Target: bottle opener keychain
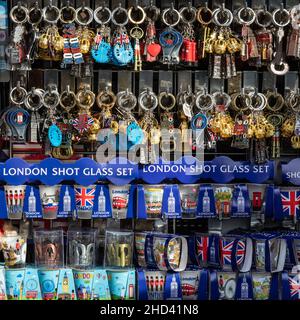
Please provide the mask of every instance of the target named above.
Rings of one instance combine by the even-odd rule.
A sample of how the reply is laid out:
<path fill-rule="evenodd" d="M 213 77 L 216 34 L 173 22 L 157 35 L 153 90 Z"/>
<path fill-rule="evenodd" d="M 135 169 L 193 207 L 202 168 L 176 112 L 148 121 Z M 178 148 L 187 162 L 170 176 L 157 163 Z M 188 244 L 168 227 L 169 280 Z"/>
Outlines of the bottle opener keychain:
<path fill-rule="evenodd" d="M 174 28 L 180 21 L 181 16 L 179 12 L 174 8 L 174 4 L 172 4 L 171 8 L 165 9 L 162 13 L 162 20 L 168 27 L 160 34 L 159 38 L 159 42 L 161 46 L 163 51 L 163 55 L 162 62 L 166 64 L 177 64 L 180 62 L 179 55 L 180 49 L 183 42 L 183 38 L 180 32 L 179 32 Z M 174 15 L 175 17 L 174 22 L 170 22 L 169 18 L 173 20 Z"/>

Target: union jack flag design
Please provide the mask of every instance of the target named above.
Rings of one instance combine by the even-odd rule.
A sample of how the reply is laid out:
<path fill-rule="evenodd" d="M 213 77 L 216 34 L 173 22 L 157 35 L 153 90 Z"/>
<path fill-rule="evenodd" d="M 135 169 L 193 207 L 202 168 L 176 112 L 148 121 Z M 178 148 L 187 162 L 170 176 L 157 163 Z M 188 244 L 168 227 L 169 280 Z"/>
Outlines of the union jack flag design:
<path fill-rule="evenodd" d="M 197 251 L 197 255 L 198 257 L 200 262 L 206 263 L 207 261 L 208 256 L 209 238 L 208 236 L 197 236 L 196 241 Z"/>
<path fill-rule="evenodd" d="M 300 193 L 299 191 L 291 190 L 289 191 L 281 191 L 281 196 L 282 208 L 284 216 L 289 217 L 293 217 L 296 215 L 298 216 L 300 213 Z"/>
<path fill-rule="evenodd" d="M 241 240 L 239 240 L 237 244 L 236 255 L 236 260 L 238 265 L 242 264 L 244 260 L 246 252 L 246 248 L 245 241 Z"/>
<path fill-rule="evenodd" d="M 94 201 L 95 188 L 91 188 L 79 187 L 80 188 L 75 188 L 75 192 L 76 206 L 82 207 L 89 208 L 93 207 Z"/>
<path fill-rule="evenodd" d="M 296 276 L 292 277 L 294 278 L 290 277 L 289 278 L 289 283 L 291 299 L 293 300 L 297 300 L 300 299 L 300 277 Z"/>
<path fill-rule="evenodd" d="M 220 240 L 221 244 L 221 259 L 222 265 L 231 265 L 231 260 L 232 250 L 234 242 L 233 240 L 224 239 L 224 238 Z"/>

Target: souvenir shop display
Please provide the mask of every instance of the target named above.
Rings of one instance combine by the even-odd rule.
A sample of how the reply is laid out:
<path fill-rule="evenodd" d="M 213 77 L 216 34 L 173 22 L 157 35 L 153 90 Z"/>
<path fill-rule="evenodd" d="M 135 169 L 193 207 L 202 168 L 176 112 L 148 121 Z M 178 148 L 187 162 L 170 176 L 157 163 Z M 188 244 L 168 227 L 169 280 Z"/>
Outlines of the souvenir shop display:
<path fill-rule="evenodd" d="M 150 0 L 136 1 L 37 1 L 0 1 L 0 300 L 300 300 L 300 157 L 300 91 L 299 87 L 300 33 L 300 5 L 293 1 L 197 1 Z"/>

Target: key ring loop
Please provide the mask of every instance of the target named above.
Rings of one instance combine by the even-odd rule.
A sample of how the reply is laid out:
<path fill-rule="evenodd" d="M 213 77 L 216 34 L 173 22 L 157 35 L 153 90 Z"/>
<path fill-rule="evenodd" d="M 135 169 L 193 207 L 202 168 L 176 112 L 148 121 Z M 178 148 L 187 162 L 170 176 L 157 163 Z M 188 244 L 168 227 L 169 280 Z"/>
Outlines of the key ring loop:
<path fill-rule="evenodd" d="M 130 111 L 134 109 L 137 103 L 137 99 L 135 95 L 131 92 L 128 90 L 124 91 L 122 91 L 117 94 L 117 98 L 116 102 L 119 107 L 124 110 L 129 111 Z"/>
<path fill-rule="evenodd" d="M 65 24 L 73 23 L 75 21 L 76 15 L 76 9 L 68 4 L 60 9 L 60 21 Z"/>
<path fill-rule="evenodd" d="M 127 24 L 129 19 L 128 17 L 128 13 L 126 9 L 122 7 L 121 8 L 121 4 L 113 10 L 111 15 L 111 19 L 114 25 L 122 27 L 126 25 Z M 124 15 L 123 22 L 122 20 L 118 22 L 117 20 L 117 16 L 122 16 L 120 15 Z"/>
<path fill-rule="evenodd" d="M 139 94 L 138 100 L 139 106 L 145 111 L 153 111 L 158 105 L 158 99 L 154 92 L 148 89 L 143 91 Z M 148 106 L 146 106 L 145 101 L 145 99 L 149 100 L 147 101 Z M 149 103 L 150 101 L 150 105 Z"/>
<path fill-rule="evenodd" d="M 278 27 L 283 27 L 287 26 L 290 22 L 290 12 L 287 10 L 283 8 L 279 8 L 275 10 L 274 10 L 272 14 L 272 18 L 274 25 L 276 25 Z M 278 16 L 280 17 L 277 17 Z"/>
<path fill-rule="evenodd" d="M 222 105 L 222 108 L 226 111 L 231 102 L 231 97 L 226 93 L 222 90 L 220 91 L 214 92 L 212 95 L 212 99 L 214 107 L 216 107 Z M 224 103 L 220 104 L 219 101 L 219 100 L 223 100 L 222 102 Z"/>
<path fill-rule="evenodd" d="M 43 20 L 48 23 L 51 24 L 57 24 L 57 23 L 59 20 L 60 16 L 60 12 L 59 8 L 53 5 L 52 6 L 52 1 L 51 1 L 48 6 L 44 7 L 43 10 Z"/>
<path fill-rule="evenodd" d="M 39 88 L 32 88 L 27 94 L 24 101 L 24 104 L 28 110 L 35 112 L 39 110 L 43 105 L 43 98 L 44 90 L 43 90 Z"/>
<path fill-rule="evenodd" d="M 28 19 L 28 13 L 29 15 L 28 9 L 24 6 L 20 5 L 22 4 L 20 2 L 19 4 L 13 7 L 12 8 L 10 11 L 10 18 L 14 23 L 19 24 L 24 24 Z"/>
<path fill-rule="evenodd" d="M 267 109 L 273 112 L 277 112 L 282 109 L 283 105 L 284 107 L 284 101 L 285 103 L 283 96 L 277 92 L 277 90 L 273 91 L 275 92 L 271 91 L 267 92 L 266 97 L 267 102 L 266 106 L 266 110 Z M 272 99 L 275 99 L 275 104 L 272 106 L 270 103 Z"/>
<path fill-rule="evenodd" d="M 82 26 L 86 26 L 90 24 L 93 20 L 94 16 L 93 11 L 90 7 L 84 5 L 76 9 L 76 13 L 75 20 L 76 23 Z"/>
<path fill-rule="evenodd" d="M 18 105 L 20 105 L 24 103 L 27 93 L 26 89 L 18 84 L 18 85 L 11 90 L 10 95 L 10 100 L 13 104 Z"/>
<path fill-rule="evenodd" d="M 245 93 L 244 89 L 243 88 L 242 92 L 233 94 L 231 97 L 231 103 L 232 109 L 234 109 L 236 111 L 241 111 L 243 112 L 247 110 L 251 107 L 251 102 L 252 102 L 251 98 L 249 94 Z M 240 106 L 241 103 L 244 106 Z"/>
<path fill-rule="evenodd" d="M 128 13 L 128 18 L 131 23 L 134 24 L 138 25 L 143 23 L 145 21 L 146 17 L 146 13 L 144 9 L 140 6 L 137 5 L 136 7 L 133 6 L 129 8 Z M 134 20 L 133 15 L 134 12 L 140 12 L 142 16 L 140 19 L 141 20 Z"/>
<path fill-rule="evenodd" d="M 288 103 L 290 107 L 295 113 L 299 113 L 300 111 L 300 97 L 299 90 L 296 92 L 291 92 L 290 96 L 288 98 Z"/>
<path fill-rule="evenodd" d="M 145 7 L 146 19 L 149 21 L 156 22 L 158 19 L 160 15 L 160 9 L 156 6 L 152 4 L 148 5 L 150 6 Z"/>
<path fill-rule="evenodd" d="M 257 92 L 249 92 L 249 94 L 251 98 L 251 102 L 250 109 L 253 111 L 261 111 L 265 109 L 267 102 L 265 95 L 261 93 Z"/>
<path fill-rule="evenodd" d="M 60 97 L 60 103 L 61 107 L 67 111 L 68 112 L 75 107 L 77 102 L 76 100 L 76 96 L 74 92 L 70 90 L 70 88 L 68 85 L 67 88 L 65 91 L 61 92 Z"/>
<path fill-rule="evenodd" d="M 256 18 L 255 20 L 257 25 L 263 28 L 267 28 L 268 27 L 272 24 L 273 20 L 273 17 L 271 13 L 264 8 L 265 9 L 260 9 L 256 11 Z"/>
<path fill-rule="evenodd" d="M 208 25 L 212 22 L 213 18 L 213 14 L 212 10 L 209 9 L 207 5 L 206 6 L 200 7 L 198 10 L 197 15 L 197 19 L 200 24 L 204 25 Z"/>
<path fill-rule="evenodd" d="M 213 100 L 211 95 L 206 92 L 206 90 L 202 91 L 197 92 L 195 100 L 195 105 L 197 108 L 203 112 L 206 112 L 212 109 L 214 105 Z"/>
<path fill-rule="evenodd" d="M 181 21 L 186 24 L 190 24 L 194 23 L 197 17 L 197 11 L 195 7 L 191 6 L 191 3 L 189 3 L 189 5 L 185 7 L 182 7 L 179 11 L 181 17 Z"/>
<path fill-rule="evenodd" d="M 90 90 L 90 86 L 88 85 L 83 85 L 79 90 L 76 95 L 76 101 L 78 106 L 86 111 L 94 105 L 95 101 L 95 94 Z"/>
<path fill-rule="evenodd" d="M 38 2 L 36 2 L 36 4 L 29 9 L 28 12 L 28 22 L 33 25 L 39 25 L 42 21 L 43 17 L 43 13 L 41 8 L 38 6 Z"/>
<path fill-rule="evenodd" d="M 256 14 L 254 10 L 250 7 L 246 6 L 245 7 L 241 7 L 237 12 L 237 18 L 239 23 L 246 26 L 251 26 L 249 25 L 253 24 L 256 19 Z M 248 20 L 247 18 L 248 16 Z"/>
<path fill-rule="evenodd" d="M 108 7 L 102 6 L 100 6 L 94 10 L 94 19 L 96 23 L 100 25 L 104 25 L 108 24 L 111 20 L 112 16 L 112 12 L 111 11 Z M 105 16 L 106 14 L 107 18 L 105 20 Z M 104 15 L 104 20 L 103 18 Z M 101 14 L 102 12 L 102 16 Z"/>
<path fill-rule="evenodd" d="M 173 6 L 170 8 L 166 8 L 168 9 L 163 10 L 162 15 L 162 20 L 164 23 L 165 24 L 170 27 L 174 27 L 175 26 L 180 22 L 181 16 L 178 10 L 176 10 Z M 175 22 L 171 23 L 168 23 L 167 20 L 167 15 L 169 15 L 170 14 L 175 14 L 176 17 Z"/>
<path fill-rule="evenodd" d="M 158 104 L 163 110 L 168 111 L 172 110 L 175 107 L 176 103 L 176 97 L 171 93 L 167 91 L 166 91 L 159 93 L 158 98 Z"/>
<path fill-rule="evenodd" d="M 112 109 L 116 102 L 116 95 L 111 91 L 106 88 L 105 90 L 99 92 L 96 98 L 96 100 L 97 104 L 100 109 L 104 108 L 105 109 Z"/>
<path fill-rule="evenodd" d="M 221 8 L 218 8 L 213 11 L 213 22 L 218 26 L 222 27 L 226 27 L 230 26 L 233 21 L 233 15 L 231 11 L 225 7 L 224 3 Z M 221 18 L 224 18 L 224 16 L 226 20 L 223 22 L 220 21 Z"/>
<path fill-rule="evenodd" d="M 50 84 L 49 86 L 48 84 L 48 89 L 44 91 L 44 93 L 42 97 L 42 102 L 43 104 L 46 108 L 54 110 L 59 104 L 60 102 L 60 96 L 56 85 L 54 85 Z"/>

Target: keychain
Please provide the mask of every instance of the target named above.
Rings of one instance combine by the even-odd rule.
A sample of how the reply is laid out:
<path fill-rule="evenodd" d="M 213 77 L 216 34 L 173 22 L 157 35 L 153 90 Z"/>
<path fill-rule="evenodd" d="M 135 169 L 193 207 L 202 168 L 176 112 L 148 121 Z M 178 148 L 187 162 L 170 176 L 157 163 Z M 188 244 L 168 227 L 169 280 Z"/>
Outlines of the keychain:
<path fill-rule="evenodd" d="M 122 66 L 126 66 L 134 61 L 134 52 L 125 26 L 128 22 L 128 15 L 127 10 L 119 6 L 112 11 L 112 17 L 111 19 L 116 28 L 113 35 L 112 61 L 115 65 Z"/>
<path fill-rule="evenodd" d="M 182 36 L 183 34 L 183 43 L 181 48 L 180 59 L 183 63 L 184 62 L 191 64 L 195 64 L 197 61 L 197 44 L 195 40 L 195 33 L 194 29 L 193 24 L 196 20 L 197 12 L 196 8 L 193 7 L 190 2 L 189 2 L 187 7 L 185 7 L 181 8 L 179 12 L 180 14 L 182 23 L 184 24 L 183 29 Z"/>
<path fill-rule="evenodd" d="M 158 96 L 158 106 L 164 111 L 160 115 L 160 119 L 161 139 L 160 148 L 162 152 L 172 152 L 176 150 L 176 137 L 174 134 L 174 112 L 172 112 L 176 104 L 176 97 L 171 93 L 167 90 L 168 91 L 161 92 Z"/>
<path fill-rule="evenodd" d="M 161 51 L 161 47 L 156 38 L 156 31 L 155 22 L 156 22 L 158 18 L 161 10 L 154 5 L 152 3 L 151 5 L 145 8 L 147 24 L 146 28 L 144 45 L 143 54 L 144 60 L 148 62 L 153 62 L 158 60 L 158 57 Z"/>
<path fill-rule="evenodd" d="M 162 62 L 165 64 L 177 64 L 180 62 L 179 53 L 183 42 L 183 38 L 180 32 L 179 32 L 174 28 L 180 21 L 181 16 L 179 12 L 174 8 L 174 4 L 172 2 L 171 8 L 165 9 L 162 13 L 162 20 L 168 27 L 160 34 L 159 38 L 159 42 L 162 48 L 163 53 Z M 170 20 L 175 22 L 169 22 Z M 173 19 L 175 15 L 175 19 Z"/>
<path fill-rule="evenodd" d="M 156 162 L 157 156 L 155 148 L 155 145 L 159 145 L 161 133 L 160 132 L 159 124 L 153 112 L 157 108 L 158 104 L 158 99 L 154 92 L 147 88 L 140 93 L 138 99 L 138 103 L 140 107 L 144 112 L 144 117 L 138 122 L 143 131 L 144 135 L 143 145 L 147 148 L 141 148 L 140 162 L 144 164 L 149 162 L 152 163 Z M 146 157 L 146 152 L 148 152 L 148 157 Z"/>
<path fill-rule="evenodd" d="M 94 12 L 94 20 L 101 26 L 97 30 L 93 45 L 92 47 L 91 54 L 94 60 L 98 63 L 109 63 L 111 59 L 112 52 L 111 45 L 111 31 L 108 25 L 111 20 L 112 14 L 109 8 L 99 6 Z"/>

